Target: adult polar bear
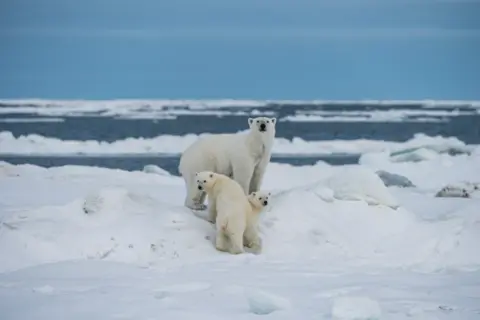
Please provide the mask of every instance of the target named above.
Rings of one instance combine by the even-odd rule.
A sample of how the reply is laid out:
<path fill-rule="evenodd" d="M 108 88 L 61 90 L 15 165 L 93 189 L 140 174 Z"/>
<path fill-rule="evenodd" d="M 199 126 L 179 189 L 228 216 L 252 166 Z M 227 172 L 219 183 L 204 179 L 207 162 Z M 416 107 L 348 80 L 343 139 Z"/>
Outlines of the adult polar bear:
<path fill-rule="evenodd" d="M 246 195 L 259 190 L 267 166 L 270 161 L 272 148 L 275 136 L 276 118 L 259 117 L 248 119 L 249 129 L 247 133 L 223 134 L 213 134 L 200 138 L 186 149 L 181 157 L 178 169 L 185 181 L 187 192 L 184 205 L 195 210 L 205 210 L 206 206 L 204 204 L 206 193 L 198 189 L 195 177 L 195 173 L 203 171 L 210 171 L 231 177 L 240 184 Z"/>

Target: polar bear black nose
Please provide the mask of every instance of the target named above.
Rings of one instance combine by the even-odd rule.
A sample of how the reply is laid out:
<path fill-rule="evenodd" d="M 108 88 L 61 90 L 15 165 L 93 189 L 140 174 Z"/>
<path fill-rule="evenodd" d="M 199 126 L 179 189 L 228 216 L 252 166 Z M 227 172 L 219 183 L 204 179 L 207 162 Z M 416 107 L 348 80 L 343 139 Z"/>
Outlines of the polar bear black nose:
<path fill-rule="evenodd" d="M 198 189 L 201 190 L 202 190 L 202 186 L 198 186 Z"/>
<path fill-rule="evenodd" d="M 265 130 L 266 126 L 265 123 L 263 123 L 260 125 L 260 129 L 262 130 Z"/>
<path fill-rule="evenodd" d="M 269 202 L 265 201 L 263 203 L 265 206 L 269 204 L 267 203 Z"/>

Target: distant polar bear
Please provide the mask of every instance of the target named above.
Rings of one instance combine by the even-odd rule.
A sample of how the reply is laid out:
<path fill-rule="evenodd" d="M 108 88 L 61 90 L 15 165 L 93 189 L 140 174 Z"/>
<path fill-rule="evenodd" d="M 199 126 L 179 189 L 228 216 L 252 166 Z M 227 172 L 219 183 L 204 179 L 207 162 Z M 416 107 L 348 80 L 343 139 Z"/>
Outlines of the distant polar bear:
<path fill-rule="evenodd" d="M 231 177 L 240 184 L 246 195 L 259 190 L 267 167 L 270 161 L 275 135 L 276 118 L 259 117 L 248 119 L 249 129 L 247 133 L 223 134 L 213 134 L 200 138 L 185 150 L 181 157 L 178 169 L 185 181 L 187 192 L 184 205 L 195 210 L 205 210 L 205 193 L 198 189 L 195 180 L 195 173 L 203 171 L 210 171 Z"/>
<path fill-rule="evenodd" d="M 261 246 L 260 238 L 257 231 L 258 217 L 264 206 L 268 205 L 268 198 L 269 194 L 258 192 L 247 197 L 239 184 L 235 181 L 227 176 L 209 171 L 202 171 L 195 175 L 196 179 L 195 183 L 198 189 L 207 193 L 210 207 L 215 209 L 215 223 L 217 231 L 215 244 L 216 250 L 229 252 L 233 254 L 239 254 L 244 252 L 244 242 L 247 247 L 254 248 L 258 250 Z"/>

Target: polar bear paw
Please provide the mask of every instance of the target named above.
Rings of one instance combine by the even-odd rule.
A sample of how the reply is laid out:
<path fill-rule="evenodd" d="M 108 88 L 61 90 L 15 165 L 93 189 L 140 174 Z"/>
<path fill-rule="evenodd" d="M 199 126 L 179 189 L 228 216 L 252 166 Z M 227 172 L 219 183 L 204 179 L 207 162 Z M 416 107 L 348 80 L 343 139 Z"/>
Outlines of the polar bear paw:
<path fill-rule="evenodd" d="M 191 209 L 197 211 L 203 211 L 207 209 L 207 206 L 204 204 L 194 204 L 189 206 L 190 208 Z"/>

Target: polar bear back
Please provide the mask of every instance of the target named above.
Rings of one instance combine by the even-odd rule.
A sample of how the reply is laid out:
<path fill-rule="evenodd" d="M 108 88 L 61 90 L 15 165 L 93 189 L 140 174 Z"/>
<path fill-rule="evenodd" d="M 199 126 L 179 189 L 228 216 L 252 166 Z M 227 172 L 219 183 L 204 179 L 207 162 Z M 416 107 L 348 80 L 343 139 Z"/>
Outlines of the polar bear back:
<path fill-rule="evenodd" d="M 215 199 L 216 207 L 220 224 L 224 221 L 228 220 L 232 224 L 232 219 L 235 220 L 235 224 L 245 225 L 248 216 L 251 213 L 252 209 L 247 197 L 246 197 L 242 188 L 236 181 L 224 175 L 217 174 L 214 188 L 208 193 L 209 197 L 213 197 Z"/>
<path fill-rule="evenodd" d="M 199 138 L 199 139 L 185 150 L 180 160 L 179 171 L 183 175 L 201 171 L 211 171 L 223 174 L 228 176 L 232 176 L 232 161 L 248 161 L 248 157 L 249 153 L 247 149 L 246 138 L 246 134 L 216 134 Z"/>

